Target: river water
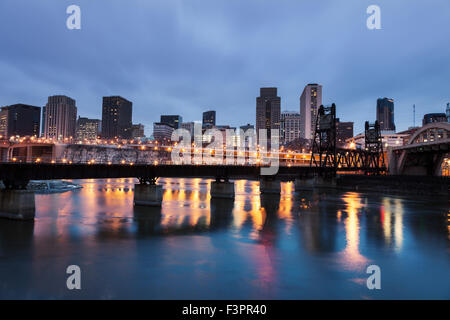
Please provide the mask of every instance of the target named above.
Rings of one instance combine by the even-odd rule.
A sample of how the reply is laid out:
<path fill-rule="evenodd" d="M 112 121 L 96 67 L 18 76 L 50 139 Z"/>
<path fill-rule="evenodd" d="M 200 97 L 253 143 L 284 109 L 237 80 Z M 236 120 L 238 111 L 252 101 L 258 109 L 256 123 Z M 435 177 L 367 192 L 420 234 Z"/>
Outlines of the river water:
<path fill-rule="evenodd" d="M 236 200 L 211 200 L 209 195 L 210 181 L 198 179 L 160 179 L 164 192 L 162 208 L 133 208 L 134 179 L 76 180 L 84 189 L 65 193 L 36 195 L 36 218 L 34 222 L 0 221 L 0 298 L 41 299 L 320 299 L 450 299 L 450 215 L 448 199 L 403 197 L 374 193 L 368 194 L 340 191 L 308 191 L 295 193 L 293 183 L 283 183 L 281 196 L 260 196 L 258 181 L 235 180 Z M 81 290 L 68 290 L 66 267 L 77 264 L 81 270 Z M 366 284 L 368 265 L 378 265 L 381 271 L 381 290 L 369 290 Z"/>

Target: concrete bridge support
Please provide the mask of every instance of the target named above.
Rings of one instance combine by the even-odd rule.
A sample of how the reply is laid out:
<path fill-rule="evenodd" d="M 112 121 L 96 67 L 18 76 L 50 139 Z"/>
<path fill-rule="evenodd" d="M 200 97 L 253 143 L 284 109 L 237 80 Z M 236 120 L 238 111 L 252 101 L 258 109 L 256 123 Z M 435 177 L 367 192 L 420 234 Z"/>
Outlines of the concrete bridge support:
<path fill-rule="evenodd" d="M 145 183 L 136 184 L 134 190 L 134 206 L 147 206 L 160 207 L 162 206 L 163 192 L 163 187 L 159 185 L 156 185 L 154 182 L 149 184 Z"/>
<path fill-rule="evenodd" d="M 34 191 L 28 190 L 2 189 L 0 191 L 0 218 L 6 218 L 18 220 L 33 220 L 35 216 L 35 195 Z"/>
<path fill-rule="evenodd" d="M 273 179 L 264 179 L 264 178 L 260 180 L 260 190 L 261 194 L 278 194 L 278 196 L 281 192 L 281 185 L 280 181 Z"/>
<path fill-rule="evenodd" d="M 234 183 L 227 180 L 223 180 L 217 179 L 217 180 L 211 183 L 211 187 L 210 192 L 211 198 L 226 199 L 234 199 L 235 195 L 235 192 Z"/>

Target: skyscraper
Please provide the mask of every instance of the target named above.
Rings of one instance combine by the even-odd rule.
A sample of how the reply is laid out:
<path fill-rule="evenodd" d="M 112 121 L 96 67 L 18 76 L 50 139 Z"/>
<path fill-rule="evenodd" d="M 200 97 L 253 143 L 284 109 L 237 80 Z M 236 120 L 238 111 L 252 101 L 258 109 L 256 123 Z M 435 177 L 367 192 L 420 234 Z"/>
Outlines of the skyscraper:
<path fill-rule="evenodd" d="M 267 138 L 270 139 L 271 135 L 270 129 L 280 129 L 280 114 L 281 98 L 277 96 L 277 88 L 273 87 L 266 88 L 260 88 L 260 97 L 256 97 L 256 131 L 259 140 L 259 129 L 267 129 Z"/>
<path fill-rule="evenodd" d="M 176 129 L 180 128 L 180 124 L 184 121 L 183 120 L 182 116 L 178 115 L 161 115 L 160 120 L 161 123 L 164 123 L 170 125 L 174 128 Z"/>
<path fill-rule="evenodd" d="M 312 139 L 314 134 L 317 114 L 318 109 L 322 104 L 322 86 L 318 84 L 309 84 L 305 86 L 305 87 L 300 97 L 300 137 L 306 139 Z"/>
<path fill-rule="evenodd" d="M 212 110 L 204 112 L 203 111 L 202 124 L 202 128 L 205 129 L 214 127 L 216 124 L 216 111 Z"/>
<path fill-rule="evenodd" d="M 385 98 L 381 98 L 377 99 L 377 121 L 379 122 L 380 126 L 380 130 L 385 131 L 394 131 L 394 133 L 396 129 L 394 121 L 394 101 L 393 99 Z"/>
<path fill-rule="evenodd" d="M 286 111 L 281 112 L 281 132 L 280 136 L 282 139 L 284 144 L 288 143 L 299 138 L 300 136 L 300 115 L 298 112 Z"/>
<path fill-rule="evenodd" d="M 77 121 L 76 136 L 76 140 L 81 142 L 85 140 L 90 141 L 95 141 L 97 138 L 99 134 L 100 126 L 101 121 L 98 119 L 92 119 L 81 117 L 79 117 Z"/>
<path fill-rule="evenodd" d="M 76 125 L 77 109 L 75 100 L 66 96 L 57 95 L 49 97 L 46 105 L 44 108 L 44 137 L 49 139 L 58 140 L 71 139 L 75 137 Z"/>
<path fill-rule="evenodd" d="M 36 106 L 32 106 L 23 104 L 14 104 L 16 105 L 6 106 L 1 108 L 0 115 L 0 135 L 4 138 L 8 138 L 12 136 L 34 136 L 38 137 L 40 133 L 40 118 L 41 108 Z"/>
<path fill-rule="evenodd" d="M 132 135 L 132 102 L 129 101 L 119 96 L 113 96 L 109 97 L 103 97 L 102 118 L 102 137 L 106 139 L 131 139 Z"/>

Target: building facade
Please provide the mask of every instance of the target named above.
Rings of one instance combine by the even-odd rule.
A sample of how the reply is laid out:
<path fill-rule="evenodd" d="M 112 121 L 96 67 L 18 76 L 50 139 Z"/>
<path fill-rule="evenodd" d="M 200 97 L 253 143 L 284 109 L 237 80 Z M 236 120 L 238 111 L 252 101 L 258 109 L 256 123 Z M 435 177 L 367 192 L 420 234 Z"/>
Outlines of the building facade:
<path fill-rule="evenodd" d="M 291 111 L 285 111 L 281 113 L 280 120 L 280 136 L 284 144 L 288 143 L 299 138 L 300 136 L 300 113 Z"/>
<path fill-rule="evenodd" d="M 153 126 L 153 135 L 154 139 L 160 142 L 165 143 L 170 142 L 172 133 L 175 129 L 174 127 L 166 123 L 159 122 L 155 122 Z"/>
<path fill-rule="evenodd" d="M 135 139 L 144 138 L 145 136 L 145 126 L 142 124 L 133 124 L 132 127 L 132 138 Z"/>
<path fill-rule="evenodd" d="M 354 136 L 354 122 L 341 122 L 338 118 L 336 121 L 336 144 L 341 147 L 346 145 L 346 141 Z"/>
<path fill-rule="evenodd" d="M 109 97 L 103 97 L 102 112 L 102 138 L 109 139 L 132 139 L 132 102 L 129 101 L 119 96 L 111 96 Z"/>
<path fill-rule="evenodd" d="M 75 100 L 69 97 L 59 95 L 49 97 L 43 112 L 44 114 L 44 138 L 50 139 L 58 141 L 74 139 L 76 131 L 77 109 Z"/>
<path fill-rule="evenodd" d="M 305 86 L 305 87 L 300 97 L 300 137 L 306 139 L 312 139 L 314 134 L 316 120 L 318 109 L 322 104 L 322 86 L 318 84 L 309 84 Z"/>
<path fill-rule="evenodd" d="M 423 119 L 422 124 L 423 126 L 430 123 L 439 122 L 447 122 L 447 117 L 445 113 L 427 113 L 429 114 L 425 114 Z"/>
<path fill-rule="evenodd" d="M 101 125 L 101 121 L 98 119 L 91 119 L 83 117 L 79 117 L 77 121 L 76 132 L 76 141 L 78 142 L 91 141 L 95 141 L 99 136 Z"/>
<path fill-rule="evenodd" d="M 180 128 L 187 130 L 190 134 L 192 139 L 194 139 L 194 129 L 195 123 L 193 122 L 184 122 L 180 124 Z"/>
<path fill-rule="evenodd" d="M 377 100 L 377 111 L 376 109 L 377 117 L 377 121 L 379 122 L 381 131 L 390 131 L 395 132 L 396 129 L 394 121 L 394 101 L 393 99 L 385 98 L 380 98 L 378 99 Z"/>
<path fill-rule="evenodd" d="M 183 120 L 182 116 L 178 115 L 161 115 L 160 120 L 161 123 L 164 123 L 170 125 L 174 128 L 176 129 L 180 128 L 180 124 L 184 121 Z"/>
<path fill-rule="evenodd" d="M 277 94 L 277 88 L 273 87 L 269 87 L 265 88 L 260 88 L 260 96 L 256 98 L 256 131 L 259 140 L 259 134 L 261 129 L 267 129 L 267 138 L 270 139 L 271 135 L 271 129 L 280 129 L 280 118 L 281 98 Z"/>
<path fill-rule="evenodd" d="M 211 128 L 215 126 L 216 126 L 216 111 L 212 110 L 204 112 L 203 111 L 202 120 L 202 128 L 204 129 Z"/>
<path fill-rule="evenodd" d="M 40 125 L 41 109 L 40 107 L 22 104 L 16 104 L 14 105 L 2 107 L 0 111 L 0 136 L 6 139 L 13 136 L 32 136 L 39 137 L 40 133 Z"/>

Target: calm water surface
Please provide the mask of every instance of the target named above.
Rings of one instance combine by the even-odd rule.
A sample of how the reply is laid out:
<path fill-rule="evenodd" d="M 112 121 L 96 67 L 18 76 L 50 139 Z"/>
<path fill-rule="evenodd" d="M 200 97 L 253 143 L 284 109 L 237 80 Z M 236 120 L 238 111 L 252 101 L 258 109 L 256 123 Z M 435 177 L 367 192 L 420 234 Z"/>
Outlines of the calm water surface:
<path fill-rule="evenodd" d="M 258 181 L 235 181 L 236 200 L 211 200 L 209 195 L 210 181 L 198 179 L 159 179 L 164 188 L 163 208 L 133 208 L 134 179 L 77 180 L 84 188 L 75 192 L 36 195 L 36 218 L 34 223 L 0 220 L 0 298 L 29 298 L 58 299 L 62 298 L 127 299 L 139 298 L 150 299 L 402 299 L 428 298 L 450 299 L 450 221 L 448 199 L 431 198 L 419 199 L 395 196 L 336 191 L 305 192 L 295 193 L 293 183 L 282 183 L 282 196 L 260 196 Z M 73 264 L 80 265 L 82 274 L 82 290 L 69 291 L 66 287 L 66 267 Z M 368 290 L 366 286 L 366 267 L 374 263 L 381 268 L 382 290 Z"/>

